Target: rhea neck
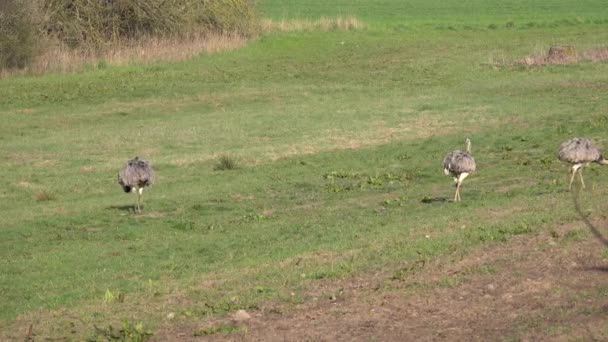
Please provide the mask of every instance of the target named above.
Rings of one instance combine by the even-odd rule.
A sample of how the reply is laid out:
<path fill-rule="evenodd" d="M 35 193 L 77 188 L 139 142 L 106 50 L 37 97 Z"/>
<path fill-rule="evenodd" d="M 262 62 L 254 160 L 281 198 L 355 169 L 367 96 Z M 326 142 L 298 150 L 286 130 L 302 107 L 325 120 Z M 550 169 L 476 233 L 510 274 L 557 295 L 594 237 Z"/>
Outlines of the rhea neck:
<path fill-rule="evenodd" d="M 471 140 L 467 138 L 466 141 L 466 152 L 470 154 L 471 154 Z M 608 164 L 608 161 L 607 162 Z"/>

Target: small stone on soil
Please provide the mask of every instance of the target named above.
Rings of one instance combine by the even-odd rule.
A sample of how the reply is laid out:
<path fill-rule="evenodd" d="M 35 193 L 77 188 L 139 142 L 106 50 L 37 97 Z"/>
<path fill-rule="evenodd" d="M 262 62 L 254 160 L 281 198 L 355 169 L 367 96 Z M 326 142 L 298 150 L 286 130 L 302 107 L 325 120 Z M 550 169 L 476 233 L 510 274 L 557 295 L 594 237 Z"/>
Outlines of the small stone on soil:
<path fill-rule="evenodd" d="M 234 321 L 241 322 L 249 320 L 251 317 L 246 311 L 241 309 L 235 312 L 232 317 Z"/>

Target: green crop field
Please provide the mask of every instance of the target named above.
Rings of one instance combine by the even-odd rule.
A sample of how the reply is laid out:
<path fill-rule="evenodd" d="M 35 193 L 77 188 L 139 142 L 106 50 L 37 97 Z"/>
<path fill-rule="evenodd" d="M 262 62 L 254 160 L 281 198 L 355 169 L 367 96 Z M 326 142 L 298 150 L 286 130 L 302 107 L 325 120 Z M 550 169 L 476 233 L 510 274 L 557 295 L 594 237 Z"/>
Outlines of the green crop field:
<path fill-rule="evenodd" d="M 262 35 L 240 50 L 203 56 L 185 62 L 122 66 L 92 65 L 79 73 L 8 77 L 0 80 L 0 213 L 0 340 L 22 339 L 31 323 L 39 336 L 80 340 L 95 333 L 95 328 L 127 320 L 155 332 L 170 312 L 183 321 L 221 316 L 239 309 L 252 310 L 269 301 L 292 305 L 306 300 L 301 294 L 310 284 L 393 267 L 402 260 L 466 252 L 480 245 L 502 243 L 517 234 L 537 234 L 549 226 L 579 219 L 567 189 L 568 168 L 555 159 L 558 143 L 573 136 L 587 136 L 608 149 L 608 65 L 605 61 L 558 65 L 529 66 L 496 63 L 519 60 L 558 44 L 575 46 L 579 51 L 603 47 L 608 43 L 608 11 L 603 0 L 567 1 L 467 1 L 446 3 L 438 0 L 326 1 L 293 1 L 259 0 L 260 15 L 276 20 L 354 15 L 366 24 L 364 30 L 277 32 Z M 150 160 L 157 173 L 157 183 L 145 192 L 143 214 L 132 213 L 135 195 L 122 193 L 115 176 L 126 160 L 137 155 Z M 446 201 L 454 196 L 453 180 L 443 175 L 441 162 L 446 152 L 464 148 L 464 138 L 471 138 L 478 171 L 465 180 L 460 204 Z M 596 165 L 584 171 L 588 188 L 582 194 L 583 206 L 593 218 L 605 215 L 608 171 Z M 235 159 L 238 168 L 226 170 L 217 167 L 220 157 Z"/>

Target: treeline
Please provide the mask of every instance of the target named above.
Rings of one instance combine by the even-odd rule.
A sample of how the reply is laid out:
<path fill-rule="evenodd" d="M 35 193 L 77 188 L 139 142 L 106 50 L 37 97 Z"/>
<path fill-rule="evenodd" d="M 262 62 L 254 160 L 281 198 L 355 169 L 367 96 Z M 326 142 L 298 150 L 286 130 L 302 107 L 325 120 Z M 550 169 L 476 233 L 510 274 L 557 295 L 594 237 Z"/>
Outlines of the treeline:
<path fill-rule="evenodd" d="M 255 15 L 253 0 L 0 0 L 0 68 L 24 68 L 47 47 L 56 44 L 61 44 L 72 49 L 99 50 L 128 41 L 153 37 L 175 37 L 206 32 L 219 32 L 234 33 L 246 36 L 254 34 L 257 29 L 257 19 Z"/>

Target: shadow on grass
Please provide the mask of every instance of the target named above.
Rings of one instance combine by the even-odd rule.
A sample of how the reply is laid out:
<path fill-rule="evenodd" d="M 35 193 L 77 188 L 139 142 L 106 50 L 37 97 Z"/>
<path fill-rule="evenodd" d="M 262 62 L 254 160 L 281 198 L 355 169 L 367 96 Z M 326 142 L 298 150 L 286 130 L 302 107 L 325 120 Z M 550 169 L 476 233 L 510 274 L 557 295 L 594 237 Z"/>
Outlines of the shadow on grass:
<path fill-rule="evenodd" d="M 608 272 L 608 266 L 593 266 L 591 267 L 585 267 L 584 270 L 587 271 L 604 272 Z"/>
<path fill-rule="evenodd" d="M 135 206 L 133 205 L 112 205 L 105 208 L 108 210 L 116 210 L 130 212 L 135 212 Z M 142 208 L 143 210 L 143 207 Z"/>
<path fill-rule="evenodd" d="M 608 240 L 599 230 L 589 219 L 587 215 L 583 211 L 580 206 L 579 198 L 580 196 L 580 191 L 577 189 L 572 192 L 572 196 L 575 209 L 581 218 L 581 219 L 590 230 L 597 239 L 606 247 L 608 247 Z"/>
<path fill-rule="evenodd" d="M 435 203 L 440 202 L 438 203 L 450 202 L 454 202 L 452 201 L 454 200 L 443 197 L 424 197 L 421 201 L 422 203 L 429 204 Z"/>

